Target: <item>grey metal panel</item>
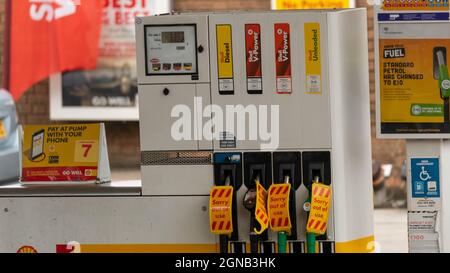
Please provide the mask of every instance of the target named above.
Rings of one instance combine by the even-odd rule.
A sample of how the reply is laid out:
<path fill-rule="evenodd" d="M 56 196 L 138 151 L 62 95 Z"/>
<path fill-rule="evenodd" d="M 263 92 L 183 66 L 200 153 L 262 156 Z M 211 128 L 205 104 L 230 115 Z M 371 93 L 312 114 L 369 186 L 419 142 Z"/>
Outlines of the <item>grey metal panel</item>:
<path fill-rule="evenodd" d="M 270 106 L 279 105 L 280 117 L 279 130 L 280 134 L 279 149 L 295 149 L 306 148 L 327 149 L 331 148 L 329 85 L 326 80 L 328 76 L 327 61 L 327 33 L 325 12 L 317 12 L 313 13 L 266 13 L 232 14 L 216 14 L 210 15 L 210 26 L 211 92 L 212 102 L 221 106 L 241 104 L 245 106 L 252 105 L 265 105 Z M 308 22 L 321 22 L 322 41 L 322 59 L 323 95 L 310 95 L 305 93 L 306 85 L 304 38 L 303 25 Z M 217 47 L 215 26 L 219 24 L 232 24 L 234 75 L 235 95 L 220 95 L 218 91 L 217 60 Z M 244 26 L 252 23 L 261 24 L 263 95 L 248 94 L 246 84 L 246 64 Z M 291 38 L 292 94 L 276 94 L 274 23 L 290 23 Z M 261 146 L 261 141 L 237 140 L 237 149 L 259 150 Z M 214 141 L 214 149 L 221 150 L 219 141 Z M 247 118 L 247 129 L 251 126 Z M 240 120 L 244 117 L 236 117 Z"/>
<path fill-rule="evenodd" d="M 130 181 L 118 181 L 101 184 L 86 184 L 78 186 L 74 185 L 46 186 L 26 186 L 22 185 L 18 182 L 9 183 L 0 186 L 0 197 L 10 197 L 15 196 L 32 197 L 69 196 L 137 196 L 141 195 L 141 180 L 132 180 Z"/>
<path fill-rule="evenodd" d="M 209 195 L 214 182 L 213 173 L 213 165 L 157 165 L 155 166 L 142 166 L 141 168 L 143 185 L 142 191 L 143 195 L 149 195 L 153 196 L 158 195 Z"/>
<path fill-rule="evenodd" d="M 198 142 L 193 139 L 194 133 L 194 124 L 193 120 L 194 110 L 194 99 L 196 91 L 196 84 L 169 84 L 165 85 L 139 85 L 140 117 L 140 133 L 141 151 L 186 150 L 198 150 Z M 172 126 L 179 118 L 170 116 L 174 107 L 180 105 L 186 107 L 191 116 L 186 117 L 191 124 L 191 128 L 183 128 L 190 131 L 190 136 L 191 140 L 176 141 L 172 136 L 171 131 Z M 170 92 L 167 96 L 162 93 L 166 87 Z"/>
<path fill-rule="evenodd" d="M 204 111 L 204 107 L 211 104 L 211 91 L 210 89 L 211 87 L 209 83 L 207 84 L 196 84 L 196 96 L 202 99 L 202 107 L 197 107 L 197 111 L 198 117 L 201 117 L 201 123 L 197 118 L 198 125 L 199 123 L 198 130 L 198 135 L 199 137 L 198 142 L 199 146 L 199 150 L 213 150 L 213 143 L 211 139 L 205 138 L 207 137 L 203 131 L 204 127 L 207 132 L 212 132 L 206 125 L 206 121 L 207 122 L 211 119 L 211 115 L 206 117 Z"/>
<path fill-rule="evenodd" d="M 76 241 L 82 244 L 215 244 L 215 236 L 209 232 L 208 196 L 188 196 L 184 197 L 83 197 L 45 198 L 0 198 L 0 252 L 16 252 L 22 245 L 30 245 L 34 247 L 40 252 L 55 252 L 56 244 L 65 244 L 71 241 Z"/>
<path fill-rule="evenodd" d="M 331 159 L 333 186 L 334 218 L 336 242 L 346 242 L 363 238 L 369 238 L 373 236 L 373 202 L 371 142 L 369 80 L 368 65 L 367 22 L 365 9 L 357 9 L 328 14 L 328 39 L 335 42 L 328 44 L 331 96 L 331 112 L 332 144 Z M 354 28 L 350 33 L 348 28 Z M 372 248 L 367 244 L 367 250 Z"/>

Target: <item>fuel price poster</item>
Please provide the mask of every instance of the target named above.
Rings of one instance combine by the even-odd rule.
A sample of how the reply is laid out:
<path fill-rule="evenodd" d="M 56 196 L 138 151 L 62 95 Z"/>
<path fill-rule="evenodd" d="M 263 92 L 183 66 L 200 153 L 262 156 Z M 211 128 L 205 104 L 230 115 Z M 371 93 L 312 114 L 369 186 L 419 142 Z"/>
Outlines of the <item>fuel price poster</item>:
<path fill-rule="evenodd" d="M 21 143 L 21 160 L 22 164 L 21 179 L 21 183 L 36 184 L 42 183 L 47 184 L 76 183 L 85 182 L 103 182 L 110 181 L 110 175 L 109 166 L 106 149 L 106 142 L 103 124 L 69 124 L 67 125 L 36 125 L 24 126 L 23 134 Z"/>
<path fill-rule="evenodd" d="M 450 115 L 449 111 L 450 83 L 447 65 L 450 43 L 450 39 L 380 39 L 379 44 L 379 58 L 380 62 L 379 71 L 381 122 L 381 134 L 437 134 L 450 133 Z"/>

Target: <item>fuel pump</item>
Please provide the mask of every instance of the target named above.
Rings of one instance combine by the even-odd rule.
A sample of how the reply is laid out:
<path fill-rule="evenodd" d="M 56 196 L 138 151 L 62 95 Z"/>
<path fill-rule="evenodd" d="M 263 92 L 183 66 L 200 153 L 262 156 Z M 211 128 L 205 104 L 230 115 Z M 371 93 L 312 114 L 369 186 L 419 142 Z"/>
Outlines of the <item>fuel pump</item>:
<path fill-rule="evenodd" d="M 282 231 L 278 232 L 278 253 L 285 253 L 286 249 L 287 241 L 296 241 L 298 237 L 297 226 L 296 196 L 296 192 L 299 188 L 301 184 L 301 152 L 275 152 L 273 155 L 273 162 L 275 183 L 282 184 L 282 183 L 291 185 L 289 195 L 289 215 L 291 223 L 291 228 L 289 232 Z"/>
<path fill-rule="evenodd" d="M 222 210 L 229 209 L 229 220 L 225 221 L 220 230 L 218 222 L 214 225 L 215 220 L 213 215 L 210 216 L 211 231 L 219 236 L 220 253 L 228 253 L 230 248 L 230 242 L 237 242 L 232 244 L 232 252 L 237 253 L 244 252 L 242 244 L 238 244 L 239 235 L 238 230 L 237 203 L 236 193 L 242 185 L 242 153 L 216 153 L 214 156 L 214 186 L 211 192 L 211 197 L 210 210 L 213 210 L 215 205 L 214 200 L 216 198 L 216 203 L 231 201 L 231 206 L 223 205 Z M 227 200 L 217 200 L 220 198 L 231 198 Z M 220 214 L 216 217 L 220 219 L 221 215 Z M 227 230 L 228 221 L 230 223 Z M 228 193 L 230 196 L 226 197 Z"/>
<path fill-rule="evenodd" d="M 244 183 L 248 190 L 243 200 L 244 206 L 250 213 L 250 249 L 251 253 L 256 253 L 260 252 L 260 243 L 261 245 L 261 252 L 268 253 L 274 252 L 274 242 L 268 242 L 268 232 L 265 231 L 258 235 L 254 230 L 260 230 L 261 226 L 256 219 L 255 215 L 256 201 L 256 188 L 258 183 L 265 189 L 267 190 L 271 184 L 272 173 L 271 162 L 272 162 L 270 153 L 244 153 Z"/>
<path fill-rule="evenodd" d="M 366 126 L 370 121 L 367 60 L 367 18 L 365 9 L 348 10 L 235 12 L 174 13 L 161 16 L 149 16 L 136 19 L 136 42 L 139 98 L 142 163 L 142 192 L 151 198 L 157 190 L 160 202 L 174 203 L 188 211 L 190 220 L 183 222 L 183 226 L 172 225 L 186 212 L 180 208 L 164 215 L 164 221 L 157 228 L 167 235 L 167 227 L 174 228 L 168 237 L 156 238 L 155 242 L 171 244 L 174 240 L 206 251 L 217 251 L 219 240 L 222 252 L 242 252 L 265 253 L 288 251 L 298 253 L 305 252 L 306 213 L 300 208 L 308 192 L 301 185 L 311 186 L 315 176 L 319 177 L 318 181 L 328 186 L 331 182 L 331 164 L 333 168 L 333 186 L 336 190 L 335 199 L 336 209 L 346 208 L 346 212 L 336 211 L 340 218 L 333 218 L 334 206 L 330 212 L 330 221 L 325 234 L 316 234 L 319 251 L 325 243 L 339 246 L 338 250 L 366 251 L 365 244 L 354 246 L 354 242 L 372 241 L 372 224 L 371 183 L 370 127 Z M 195 208 L 207 206 L 209 192 L 211 233 L 198 228 L 208 217 L 206 212 Z M 193 137 L 178 139 L 173 137 L 173 129 L 178 130 L 188 126 Z M 269 200 L 276 207 L 281 204 L 281 209 L 272 216 L 269 212 Z M 184 123 L 188 107 L 191 111 L 191 127 Z M 188 229 L 196 233 L 191 237 L 184 236 L 180 229 Z M 195 182 L 195 187 L 185 188 L 186 180 Z M 274 198 L 269 199 L 271 186 L 277 190 Z M 294 73 L 296 67 L 302 67 L 303 73 Z M 357 232 L 348 235 L 347 226 Z M 298 89 L 298 82 L 306 83 Z M 443 101 L 437 96 L 438 105 Z M 358 31 L 347 31 L 356 27 Z"/>
<path fill-rule="evenodd" d="M 435 72 L 435 76 L 438 80 L 441 97 L 444 101 L 444 121 L 446 124 L 450 124 L 450 105 L 449 101 L 450 97 L 450 79 L 446 59 L 446 47 L 438 47 L 434 48 Z"/>

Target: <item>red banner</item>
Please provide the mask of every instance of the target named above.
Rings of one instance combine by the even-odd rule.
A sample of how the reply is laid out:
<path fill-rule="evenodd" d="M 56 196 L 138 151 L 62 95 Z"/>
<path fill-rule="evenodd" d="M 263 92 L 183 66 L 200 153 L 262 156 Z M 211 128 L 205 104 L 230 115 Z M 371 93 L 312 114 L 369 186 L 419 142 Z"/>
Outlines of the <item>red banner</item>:
<path fill-rule="evenodd" d="M 262 72 L 261 49 L 261 32 L 259 24 L 245 24 L 246 41 L 246 55 L 247 85 L 247 89 L 249 93 L 262 93 Z"/>
<path fill-rule="evenodd" d="M 291 64 L 290 38 L 290 28 L 289 24 L 285 23 L 274 24 L 275 36 L 275 51 L 276 67 L 277 93 L 281 94 L 288 93 L 292 93 Z"/>
<path fill-rule="evenodd" d="M 91 167 L 37 167 L 23 168 L 22 173 L 22 182 L 60 182 L 83 181 L 95 181 L 97 177 L 97 167 Z"/>
<path fill-rule="evenodd" d="M 10 0 L 11 15 L 10 20 L 11 34 L 10 38 L 9 83 L 8 87 L 16 101 L 32 85 L 54 73 L 78 69 L 93 69 L 96 65 L 101 22 L 102 18 L 102 0 L 57 0 L 53 1 L 43 0 L 26 1 Z"/>

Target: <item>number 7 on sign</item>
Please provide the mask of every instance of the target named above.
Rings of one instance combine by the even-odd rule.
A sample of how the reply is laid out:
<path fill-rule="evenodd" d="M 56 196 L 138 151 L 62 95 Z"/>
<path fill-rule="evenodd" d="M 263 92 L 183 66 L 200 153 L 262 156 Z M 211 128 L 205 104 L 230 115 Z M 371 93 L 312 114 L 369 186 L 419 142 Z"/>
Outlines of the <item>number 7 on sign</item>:
<path fill-rule="evenodd" d="M 79 140 L 81 141 L 76 141 L 75 145 L 74 154 L 74 162 L 89 162 L 94 163 L 98 161 L 98 141 L 89 141 Z"/>
<path fill-rule="evenodd" d="M 91 143 L 85 143 L 87 144 L 82 144 L 82 148 L 85 149 L 84 152 L 83 157 L 87 157 L 89 153 L 90 149 L 91 149 L 93 144 Z"/>

